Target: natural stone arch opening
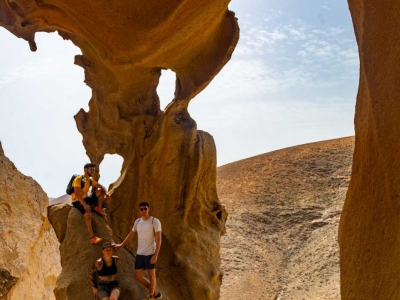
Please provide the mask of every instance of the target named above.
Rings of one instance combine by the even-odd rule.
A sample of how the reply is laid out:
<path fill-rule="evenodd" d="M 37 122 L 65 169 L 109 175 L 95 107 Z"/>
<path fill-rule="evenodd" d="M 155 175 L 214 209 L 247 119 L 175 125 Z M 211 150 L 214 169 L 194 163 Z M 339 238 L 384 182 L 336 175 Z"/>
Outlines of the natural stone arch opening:
<path fill-rule="evenodd" d="M 161 110 L 165 110 L 167 106 L 171 103 L 174 98 L 175 89 L 176 73 L 170 70 L 163 70 L 162 69 L 161 74 L 157 88 L 157 92 L 159 96 L 160 100 L 160 108 Z"/>
<path fill-rule="evenodd" d="M 51 32 L 56 30 L 65 39 L 69 39 L 82 50 L 82 55 L 77 55 L 74 62 L 85 70 L 85 82 L 92 90 L 92 97 L 89 103 L 89 111 L 80 110 L 75 116 L 78 129 L 82 136 L 87 155 L 93 163 L 100 164 L 106 154 L 115 153 L 124 158 L 120 180 L 113 186 L 112 217 L 111 226 L 117 238 L 126 234 L 131 228 L 138 201 L 148 200 L 152 202 L 154 214 L 163 220 L 164 237 L 170 251 L 162 252 L 160 259 L 169 263 L 164 272 L 160 272 L 160 283 L 171 299 L 189 298 L 218 299 L 222 275 L 220 270 L 219 239 L 225 227 L 226 211 L 219 201 L 216 191 L 216 162 L 214 141 L 209 134 L 197 130 L 195 122 L 186 111 L 190 100 L 203 90 L 228 61 L 237 43 L 239 31 L 234 14 L 227 9 L 228 0 L 208 0 L 199 4 L 186 0 L 173 1 L 162 7 L 158 1 L 143 2 L 139 1 L 113 2 L 105 4 L 98 2 L 64 1 L 53 2 L 49 5 L 30 0 L 12 1 L 0 0 L 0 25 L 28 41 L 32 50 L 36 50 L 35 33 L 40 31 Z M 163 113 L 160 109 L 160 101 L 156 91 L 162 69 L 169 69 L 177 73 L 174 99 Z M 69 290 L 69 285 L 55 291 L 56 295 L 65 297 Z M 89 298 L 91 291 L 83 288 L 81 297 Z M 74 285 L 82 285 L 80 278 L 75 278 Z M 220 219 L 216 216 L 220 211 L 224 217 Z"/>
<path fill-rule="evenodd" d="M 40 48 L 37 52 L 32 52 L 26 42 L 21 39 L 17 39 L 9 32 L 0 27 L 0 41 L 4 46 L 0 47 L 0 54 L 8 61 L 2 67 L 0 75 L 5 81 L 1 90 L 1 98 L 4 105 L 0 108 L 1 127 L 0 132 L 1 141 L 8 156 L 22 173 L 34 177 L 42 187 L 49 197 L 56 197 L 65 193 L 66 182 L 71 175 L 77 172 L 81 172 L 83 164 L 89 160 L 81 141 L 82 137 L 77 130 L 73 116 L 81 108 L 88 112 L 88 102 L 80 99 L 89 99 L 92 91 L 84 83 L 84 74 L 82 69 L 73 65 L 74 57 L 82 51 L 69 41 L 65 41 L 55 33 L 37 33 L 37 41 Z M 57 152 L 50 149 L 49 144 L 57 145 Z"/>
<path fill-rule="evenodd" d="M 117 182 L 120 176 L 123 163 L 123 159 L 120 155 L 114 154 L 106 154 L 103 159 L 100 165 L 99 164 L 100 176 L 100 182 L 106 187 L 112 186 L 115 182 Z M 106 171 L 101 171 L 104 170 Z"/>

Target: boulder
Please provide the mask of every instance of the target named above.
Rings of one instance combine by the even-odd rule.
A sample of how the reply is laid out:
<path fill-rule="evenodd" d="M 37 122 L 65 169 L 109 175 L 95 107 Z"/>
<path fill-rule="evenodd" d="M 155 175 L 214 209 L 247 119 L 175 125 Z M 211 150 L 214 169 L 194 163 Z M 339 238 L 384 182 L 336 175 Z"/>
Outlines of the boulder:
<path fill-rule="evenodd" d="M 6 157 L 0 143 L 0 262 L 0 299 L 54 299 L 53 290 L 57 277 L 61 271 L 60 258 L 57 239 L 53 229 L 46 217 L 46 209 L 48 202 L 48 198 L 37 182 L 19 172 L 13 163 Z"/>

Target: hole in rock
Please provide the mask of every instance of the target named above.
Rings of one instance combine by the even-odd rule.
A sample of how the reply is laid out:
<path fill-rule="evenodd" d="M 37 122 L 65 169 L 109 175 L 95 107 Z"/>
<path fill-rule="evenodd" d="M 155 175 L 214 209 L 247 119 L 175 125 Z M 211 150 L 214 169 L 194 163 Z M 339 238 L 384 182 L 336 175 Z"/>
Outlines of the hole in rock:
<path fill-rule="evenodd" d="M 222 220 L 222 211 L 219 211 L 216 215 L 219 220 Z"/>
<path fill-rule="evenodd" d="M 88 105 L 91 95 L 91 89 L 84 84 L 84 72 L 82 68 L 74 65 L 74 56 L 81 54 L 81 50 L 68 41 L 64 41 L 58 34 L 36 33 L 36 40 L 38 48 L 37 52 L 31 52 L 28 43 L 22 39 L 18 39 L 4 28 L 0 28 L 0 118 L 1 122 L 0 131 L 0 138 L 5 154 L 16 166 L 20 172 L 35 179 L 42 187 L 49 197 L 55 197 L 65 194 L 66 185 L 73 174 L 83 173 L 83 165 L 89 161 L 82 143 L 82 136 L 78 131 L 73 116 L 82 108 L 88 111 Z"/>
<path fill-rule="evenodd" d="M 111 155 L 112 154 L 106 154 L 103 160 L 100 165 L 100 176 L 99 183 L 106 187 L 108 189 L 110 184 L 114 183 L 118 178 L 119 178 L 122 167 L 123 162 L 123 158 L 119 155 L 115 154 Z"/>
<path fill-rule="evenodd" d="M 175 72 L 174 72 L 170 70 L 162 70 L 162 72 L 157 89 L 157 93 L 159 97 L 160 101 L 160 109 L 164 110 L 167 105 L 174 99 L 175 85 L 176 76 Z"/>

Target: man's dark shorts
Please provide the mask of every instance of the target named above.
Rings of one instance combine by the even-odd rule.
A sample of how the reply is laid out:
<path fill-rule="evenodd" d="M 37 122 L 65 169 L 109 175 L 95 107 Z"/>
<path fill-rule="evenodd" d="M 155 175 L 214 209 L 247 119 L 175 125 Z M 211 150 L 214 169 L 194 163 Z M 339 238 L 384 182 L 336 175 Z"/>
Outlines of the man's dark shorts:
<path fill-rule="evenodd" d="M 76 201 L 71 204 L 76 208 L 84 215 L 86 212 L 85 208 L 83 206 L 80 202 L 81 201 Z M 87 197 L 83 200 L 90 206 L 91 206 L 96 203 L 93 203 L 94 201 L 93 197 L 89 196 L 91 197 Z M 95 212 L 93 208 L 94 207 L 91 207 L 91 212 Z"/>
<path fill-rule="evenodd" d="M 145 269 L 143 270 L 150 269 L 154 269 L 156 268 L 156 264 L 151 264 L 150 261 L 153 255 L 138 255 L 137 253 L 136 257 L 135 264 L 134 268 L 137 269 Z"/>

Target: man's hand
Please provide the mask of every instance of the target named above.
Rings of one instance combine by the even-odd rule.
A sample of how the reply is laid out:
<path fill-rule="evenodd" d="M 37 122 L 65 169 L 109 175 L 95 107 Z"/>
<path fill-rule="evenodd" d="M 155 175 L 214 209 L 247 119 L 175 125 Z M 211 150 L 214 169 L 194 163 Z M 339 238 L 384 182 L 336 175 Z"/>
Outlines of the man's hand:
<path fill-rule="evenodd" d="M 117 251 L 121 249 L 123 245 L 121 244 L 113 244 L 113 246 L 112 244 L 113 248 Z"/>
<path fill-rule="evenodd" d="M 99 298 L 98 293 L 98 289 L 97 288 L 92 286 L 92 291 L 95 299 L 98 299 Z"/>
<path fill-rule="evenodd" d="M 159 255 L 153 254 L 153 256 L 151 258 L 150 262 L 151 264 L 155 264 L 157 262 L 158 256 Z"/>
<path fill-rule="evenodd" d="M 91 213 L 91 207 L 89 205 L 85 204 L 84 207 L 84 208 L 86 212 L 87 213 Z"/>

